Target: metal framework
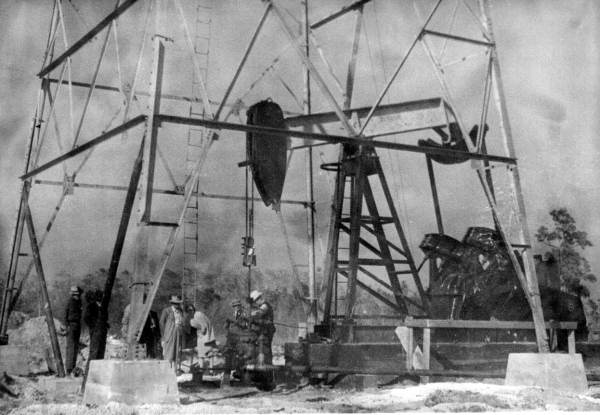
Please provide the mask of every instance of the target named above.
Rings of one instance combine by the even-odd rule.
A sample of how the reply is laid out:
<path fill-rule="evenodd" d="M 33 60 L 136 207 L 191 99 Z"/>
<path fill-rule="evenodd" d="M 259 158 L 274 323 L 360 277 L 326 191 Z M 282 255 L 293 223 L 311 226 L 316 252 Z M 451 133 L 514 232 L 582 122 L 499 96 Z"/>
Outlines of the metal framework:
<path fill-rule="evenodd" d="M 154 27 L 152 69 L 149 92 L 139 92 L 138 79 L 148 32 L 144 34 L 132 86 L 126 90 L 121 79 L 118 88 L 96 84 L 111 34 L 118 46 L 117 20 L 138 1 L 128 0 L 120 4 L 91 30 L 70 45 L 63 38 L 63 53 L 54 58 L 59 30 L 65 28 L 61 1 L 57 0 L 54 5 L 46 58 L 38 76 L 42 83 L 30 138 L 16 223 L 11 246 L 11 255 L 0 319 L 0 333 L 5 341 L 8 317 L 33 266 L 26 268 L 21 281 L 17 281 L 19 259 L 22 255 L 22 234 L 26 225 L 29 230 L 29 240 L 38 277 L 44 279 L 39 251 L 66 197 L 71 195 L 74 187 L 123 190 L 128 187 L 75 182 L 76 176 L 99 145 L 120 136 L 141 136 L 143 141 L 141 176 L 137 193 L 137 214 L 135 242 L 136 259 L 132 287 L 130 345 L 138 339 L 190 208 L 200 196 L 211 197 L 199 191 L 198 182 L 210 149 L 218 138 L 217 132 L 235 131 L 260 132 L 310 140 L 312 144 L 296 147 L 307 149 L 307 201 L 289 201 L 303 205 L 308 213 L 308 233 L 311 241 L 310 310 L 312 321 L 316 321 L 316 286 L 314 282 L 314 206 L 312 185 L 312 147 L 321 143 L 342 144 L 338 162 L 333 164 L 337 173 L 332 209 L 326 268 L 327 287 L 324 322 L 329 323 L 334 313 L 334 288 L 339 276 L 348 278 L 348 290 L 343 317 L 347 322 L 352 319 L 357 287 L 361 287 L 397 311 L 400 318 L 409 311 L 397 275 L 404 273 L 411 276 L 421 297 L 418 306 L 426 313 L 428 298 L 421 281 L 421 268 L 416 266 L 377 153 L 378 148 L 426 155 L 438 227 L 443 232 L 443 222 L 430 155 L 460 155 L 469 158 L 483 190 L 495 223 L 507 247 L 513 265 L 531 306 L 539 351 L 549 351 L 535 270 L 530 250 L 529 237 L 512 136 L 503 94 L 499 63 L 490 19 L 489 0 L 479 0 L 479 13 L 475 12 L 468 0 L 454 1 L 467 10 L 481 32 L 479 38 L 452 33 L 452 23 L 446 33 L 431 27 L 442 5 L 453 0 L 436 0 L 412 42 L 372 105 L 367 108 L 351 108 L 363 12 L 373 1 L 357 1 L 310 25 L 305 13 L 303 37 L 299 38 L 281 6 L 270 0 L 263 0 L 264 11 L 221 100 L 216 103 L 209 98 L 202 65 L 194 48 L 194 41 L 186 21 L 186 13 L 179 0 L 175 0 L 173 11 L 184 34 L 184 45 L 193 63 L 198 96 L 184 97 L 163 93 L 163 82 L 172 41 L 158 24 Z M 288 117 L 289 130 L 284 130 L 227 122 L 241 108 L 243 95 L 222 115 L 268 16 L 277 23 L 305 70 L 304 115 Z M 447 127 L 450 122 L 457 122 L 464 137 L 469 137 L 440 60 L 447 44 L 452 42 L 483 48 L 489 57 L 479 132 L 475 145 L 467 140 L 468 152 L 425 147 L 376 138 Z M 168 164 L 160 152 L 161 127 L 170 124 L 203 128 L 203 139 L 183 182 L 170 189 L 156 188 L 157 164 Z M 354 40 L 341 102 L 332 91 L 325 75 L 336 78 L 312 32 L 349 13 L 355 13 Z M 430 60 L 442 92 L 442 98 L 386 105 L 382 102 L 419 43 Z M 29 193 L 33 184 L 57 184 L 61 182 L 34 179 L 38 174 L 60 164 L 64 172 L 63 191 L 44 234 L 36 239 L 29 213 Z M 86 112 L 97 90 L 118 92 L 123 98 L 121 125 L 112 128 L 113 118 L 101 133 L 82 144 L 76 145 L 87 123 Z M 520 220 L 518 240 L 512 239 L 493 192 L 489 172 L 492 167 L 505 168 L 515 197 L 514 211 Z M 103 31 L 105 35 L 91 82 L 71 79 L 72 59 Z M 73 86 L 88 89 L 79 121 L 70 113 L 71 149 L 65 144 L 64 134 L 68 129 L 61 125 L 55 114 L 56 103 L 67 88 L 69 106 L 73 108 Z M 488 104 L 493 94 L 500 120 L 499 133 L 505 154 L 486 154 L 481 133 L 487 120 Z M 156 194 L 175 195 L 180 201 L 175 206 L 177 221 L 168 222 L 158 220 L 152 203 Z M 187 116 L 165 112 L 161 103 L 165 98 L 201 104 L 201 113 L 189 110 Z M 54 125 L 60 155 L 38 165 L 50 124 Z M 163 250 L 152 270 L 149 265 L 149 245 L 161 227 L 167 234 L 161 234 Z M 315 84 L 331 112 L 311 115 L 311 84 Z M 151 15 L 159 16 L 160 7 L 169 8 L 170 1 L 148 0 L 141 6 L 148 22 Z M 148 96 L 148 106 L 138 115 L 130 117 L 134 103 L 140 96 Z M 341 231 L 349 234 L 347 262 L 339 256 Z M 382 281 L 379 273 L 367 270 L 368 266 L 383 266 L 390 284 Z M 120 258 L 120 247 L 115 246 L 111 267 L 116 273 Z M 79 154 L 86 155 L 77 168 L 69 172 L 68 166 Z M 444 40 L 442 52 L 436 54 L 432 47 L 433 38 Z M 382 186 L 383 200 L 375 195 L 371 178 Z M 341 126 L 343 133 L 328 133 L 328 122 Z M 344 212 L 347 181 L 349 185 L 350 212 Z M 128 228 L 122 225 L 117 240 L 121 245 Z M 373 288 L 373 281 L 391 293 L 390 297 Z M 525 265 L 522 269 L 512 249 L 518 249 Z M 318 51 L 321 61 L 319 69 L 310 52 Z M 361 257 L 361 247 L 374 254 L 375 258 Z M 378 119 L 393 118 L 391 124 L 373 123 Z M 361 273 L 373 280 L 368 284 L 358 278 Z M 377 246 L 368 240 L 364 231 L 375 239 Z M 394 232 L 400 241 L 399 246 L 392 242 Z M 384 224 L 393 226 L 393 232 L 384 230 Z M 395 268 L 401 262 L 407 269 Z M 52 333 L 52 318 L 48 322 Z"/>

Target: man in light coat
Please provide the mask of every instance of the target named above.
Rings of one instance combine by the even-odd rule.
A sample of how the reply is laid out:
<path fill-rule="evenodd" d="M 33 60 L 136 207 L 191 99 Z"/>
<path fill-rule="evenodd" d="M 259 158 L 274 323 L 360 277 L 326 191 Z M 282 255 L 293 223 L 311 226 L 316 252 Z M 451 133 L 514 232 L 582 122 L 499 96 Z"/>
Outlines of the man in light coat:
<path fill-rule="evenodd" d="M 160 326 L 162 330 L 162 339 L 161 343 L 163 352 L 163 358 L 169 361 L 176 371 L 177 371 L 179 365 L 182 342 L 183 326 L 183 312 L 181 308 L 182 301 L 180 296 L 172 295 L 170 301 L 170 306 L 162 310 L 160 321 Z"/>
<path fill-rule="evenodd" d="M 190 325 L 196 329 L 197 339 L 197 351 L 199 360 L 201 367 L 205 367 L 205 364 L 208 360 L 207 353 L 211 351 L 211 347 L 205 344 L 213 340 L 214 340 L 214 334 L 213 327 L 210 320 L 206 314 L 201 311 L 196 311 L 190 321 Z"/>

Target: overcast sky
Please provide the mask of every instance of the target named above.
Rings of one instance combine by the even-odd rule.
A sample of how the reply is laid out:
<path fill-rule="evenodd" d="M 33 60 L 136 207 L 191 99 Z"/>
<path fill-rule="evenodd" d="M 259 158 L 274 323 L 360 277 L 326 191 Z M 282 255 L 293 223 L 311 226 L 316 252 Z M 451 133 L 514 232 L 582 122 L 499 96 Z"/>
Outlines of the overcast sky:
<path fill-rule="evenodd" d="M 599 128 L 598 25 L 600 4 L 592 0 L 493 0 L 492 15 L 531 233 L 549 221 L 549 209 L 566 206 L 594 244 L 600 244 L 600 222 L 596 210 L 600 200 L 597 132 Z M 2 190 L 0 201 L 1 264 L 6 267 L 25 150 L 39 83 L 35 76 L 41 65 L 53 2 L 8 0 L 0 2 L 0 57 L 0 130 L 3 143 L 0 159 Z M 42 255 L 50 276 L 62 271 L 78 275 L 108 264 L 122 204 L 123 193 L 76 191 L 62 210 Z M 370 105 L 405 52 L 434 2 L 375 0 L 366 7 L 353 106 Z M 268 75 L 248 94 L 243 94 L 285 46 L 285 38 L 271 15 L 232 97 L 244 96 L 246 105 L 271 96 L 287 111 L 301 111 L 279 78 L 299 97 L 303 94 L 301 65 L 290 49 L 285 51 L 275 72 Z M 220 99 L 263 9 L 260 1 L 214 1 L 209 74 L 209 93 L 213 99 Z M 380 152 L 395 199 L 416 256 L 420 258 L 417 246 L 425 233 L 436 231 L 423 158 Z M 469 165 L 438 170 L 447 233 L 460 239 L 468 226 L 490 224 L 485 202 Z M 208 266 L 239 263 L 239 240 L 243 234 L 244 216 L 242 204 L 207 201 L 204 210 L 206 231 L 200 241 Z M 201 183 L 207 192 L 243 195 L 243 171 L 235 165 L 244 158 L 243 135 L 224 133 L 211 154 Z M 84 182 L 126 185 L 141 132 L 135 130 L 125 142 L 119 139 L 96 152 L 78 178 Z M 384 103 L 440 96 L 440 91 L 421 48 L 408 63 Z M 485 56 L 476 56 L 465 63 L 452 66 L 447 72 L 468 126 L 478 121 L 477 113 Z M 191 82 L 192 67 L 185 59 L 182 26 L 171 9 L 162 8 L 161 31 L 173 32 L 174 44 L 168 48 L 166 92 L 185 93 Z M 270 209 L 257 208 L 258 260 L 263 269 L 289 268 L 277 219 Z M 354 13 L 315 33 L 337 76 L 343 81 L 352 39 Z M 140 2 L 125 14 L 119 28 L 122 81 L 130 84 L 142 33 L 145 2 Z M 110 11 L 115 1 L 72 0 L 64 3 L 68 42 L 72 42 Z M 95 136 L 105 127 L 119 103 L 119 98 L 98 92 L 94 97 L 80 143 Z M 327 227 L 331 177 L 319 171 L 315 177 L 318 220 L 317 262 L 321 266 Z M 302 208 L 283 207 L 296 263 L 305 263 L 305 216 Z M 60 194 L 60 189 L 35 185 L 32 205 L 40 234 Z M 104 37 L 100 35 L 73 60 L 73 79 L 89 81 Z M 163 144 L 178 179 L 183 177 L 182 159 L 185 130 L 165 129 L 161 132 L 176 144 Z M 293 157 L 284 194 L 287 199 L 304 199 L 303 155 Z M 114 46 L 110 43 L 98 82 L 118 85 Z M 316 20 L 346 5 L 349 1 L 311 1 L 311 19 Z M 451 23 L 455 1 L 449 0 L 431 25 L 441 31 Z M 461 4 L 455 24 L 467 35 L 475 34 L 477 27 Z M 447 46 L 447 63 L 479 51 Z M 280 1 L 289 12 L 285 17 L 294 28 L 293 14 L 299 19 L 299 1 Z M 148 90 L 147 78 L 151 65 L 151 49 L 146 50 L 140 89 Z M 323 147 L 315 152 L 316 163 L 335 160 L 334 148 Z M 170 201 L 157 201 L 158 211 L 166 219 L 176 217 Z M 313 98 L 315 112 L 329 109 L 323 95 L 315 90 Z M 586 253 L 596 273 L 600 268 L 600 259 L 594 246 Z M 500 136 L 492 114 L 489 139 L 493 150 Z M 58 108 L 62 130 L 68 130 L 68 105 Z M 44 179 L 60 180 L 63 171 L 59 167 L 50 170 Z M 52 142 L 41 160 L 54 158 L 59 152 Z M 185 106 L 165 105 L 164 111 L 181 114 Z M 123 266 L 131 268 L 131 249 L 126 249 Z M 159 174 L 159 184 L 169 187 L 165 172 Z M 146 103 L 142 98 L 136 112 L 143 111 Z M 325 76 L 329 87 L 335 90 L 332 78 Z M 191 24 L 195 17 L 191 11 L 187 19 Z M 442 43 L 433 44 L 439 52 Z M 76 102 L 83 102 L 81 91 Z"/>

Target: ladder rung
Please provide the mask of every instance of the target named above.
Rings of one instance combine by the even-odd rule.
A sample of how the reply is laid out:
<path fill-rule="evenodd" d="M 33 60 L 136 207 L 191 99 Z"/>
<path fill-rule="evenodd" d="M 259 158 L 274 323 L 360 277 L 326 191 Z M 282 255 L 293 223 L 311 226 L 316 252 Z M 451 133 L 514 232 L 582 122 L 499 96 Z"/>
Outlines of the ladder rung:
<path fill-rule="evenodd" d="M 393 223 L 393 218 L 391 217 L 378 217 L 378 218 L 371 216 L 361 216 L 360 221 L 366 223 L 377 223 L 384 224 Z M 346 217 L 341 219 L 342 222 L 349 222 L 351 221 L 351 217 Z"/>
<path fill-rule="evenodd" d="M 358 265 L 365 265 L 384 266 L 390 263 L 397 264 L 408 264 L 408 261 L 404 260 L 388 260 L 373 258 L 358 258 Z M 338 263 L 345 265 L 350 263 L 348 260 L 338 260 Z"/>
<path fill-rule="evenodd" d="M 408 274 L 412 274 L 412 271 L 410 270 L 405 270 L 403 271 L 396 271 L 392 273 L 396 275 Z"/>
<path fill-rule="evenodd" d="M 166 222 L 150 221 L 145 224 L 148 226 L 169 227 L 178 227 L 178 223 Z"/>
<path fill-rule="evenodd" d="M 29 256 L 29 254 L 27 253 L 19 253 L 18 256 L 23 257 Z"/>

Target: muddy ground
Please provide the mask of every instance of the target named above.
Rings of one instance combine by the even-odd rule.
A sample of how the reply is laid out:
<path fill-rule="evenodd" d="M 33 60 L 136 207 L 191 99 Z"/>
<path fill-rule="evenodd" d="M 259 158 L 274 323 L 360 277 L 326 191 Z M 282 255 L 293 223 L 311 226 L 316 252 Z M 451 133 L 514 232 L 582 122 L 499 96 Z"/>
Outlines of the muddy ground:
<path fill-rule="evenodd" d="M 84 414 L 94 415 L 107 414 L 181 414 L 204 413 L 306 413 L 323 412 L 338 413 L 361 412 L 464 412 L 529 411 L 600 411 L 600 386 L 591 386 L 589 392 L 583 395 L 576 395 L 538 388 L 502 386 L 500 381 L 484 381 L 433 382 L 419 385 L 409 381 L 388 386 L 367 388 L 361 390 L 348 387 L 326 387 L 295 385 L 279 385 L 273 392 L 265 392 L 246 386 L 217 387 L 215 383 L 205 382 L 198 384 L 186 381 L 179 382 L 180 405 L 146 405 L 134 406 L 112 403 L 102 406 L 88 406 L 81 404 L 81 397 L 75 392 L 81 380 L 73 378 L 71 388 L 63 387 L 61 391 L 54 387 L 58 380 L 54 376 L 18 377 L 12 376 L 7 386 L 18 395 L 14 397 L 4 394 L 0 399 L 0 413 L 57 415 Z"/>

